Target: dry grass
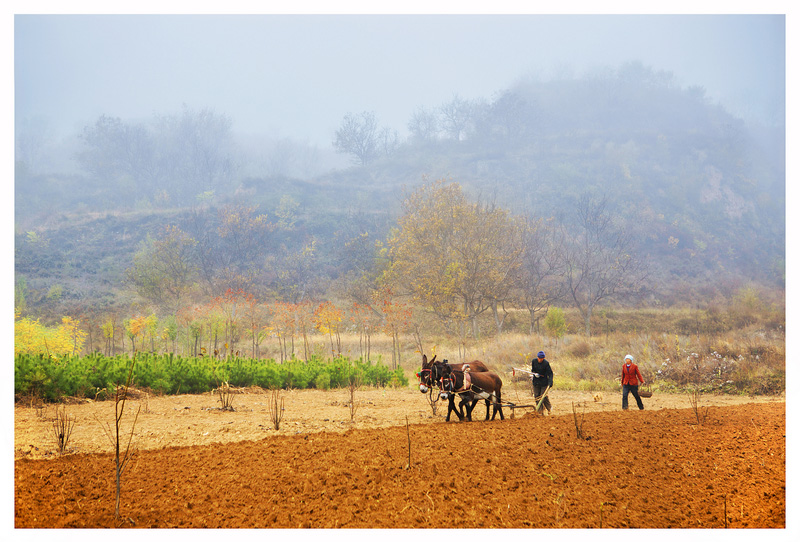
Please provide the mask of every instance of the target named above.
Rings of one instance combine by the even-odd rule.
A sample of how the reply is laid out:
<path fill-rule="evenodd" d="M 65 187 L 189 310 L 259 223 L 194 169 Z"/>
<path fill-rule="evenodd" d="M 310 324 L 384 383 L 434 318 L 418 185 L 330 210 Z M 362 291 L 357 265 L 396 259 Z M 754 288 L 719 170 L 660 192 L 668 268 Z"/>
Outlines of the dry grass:
<path fill-rule="evenodd" d="M 527 368 L 537 351 L 544 350 L 554 370 L 556 388 L 595 392 L 618 390 L 620 368 L 625 355 L 632 354 L 644 377 L 656 389 L 685 389 L 696 380 L 696 371 L 688 359 L 690 354 L 697 353 L 702 357 L 701 369 L 704 392 L 724 390 L 730 393 L 779 393 L 785 386 L 785 334 L 781 325 L 769 327 L 764 325 L 767 320 L 783 313 L 772 309 L 756 319 L 756 324 L 723 332 L 715 331 L 732 325 L 731 320 L 711 325 L 724 316 L 724 311 L 689 309 L 621 309 L 597 311 L 593 329 L 596 335 L 588 338 L 581 334 L 582 326 L 575 311 L 565 309 L 570 330 L 579 330 L 557 339 L 539 333 L 529 334 L 524 314 L 516 314 L 508 321 L 517 323 L 497 335 L 491 322 L 481 323 L 481 340 L 468 339 L 464 342 L 445 334 L 439 325 L 421 326 L 422 352 L 412 334 L 400 335 L 400 366 L 413 385 L 416 381 L 413 375 L 419 369 L 423 353 L 456 363 L 479 359 L 510 382 L 512 367 Z M 380 360 L 391 368 L 392 337 L 381 333 L 370 336 L 371 361 Z M 342 354 L 353 359 L 360 357 L 363 350 L 362 338 L 356 333 L 341 333 Z M 311 335 L 311 351 L 329 355 L 328 337 Z M 262 353 L 266 358 L 277 354 L 277 345 L 263 344 Z"/>

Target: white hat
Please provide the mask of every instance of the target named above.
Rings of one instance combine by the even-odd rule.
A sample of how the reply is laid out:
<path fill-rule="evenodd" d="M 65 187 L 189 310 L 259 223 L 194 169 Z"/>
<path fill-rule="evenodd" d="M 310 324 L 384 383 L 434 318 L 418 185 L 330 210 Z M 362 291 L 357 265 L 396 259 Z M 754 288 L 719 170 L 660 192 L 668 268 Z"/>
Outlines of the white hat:
<path fill-rule="evenodd" d="M 625 360 L 631 360 L 632 363 L 634 360 L 633 356 L 629 354 L 625 356 Z"/>

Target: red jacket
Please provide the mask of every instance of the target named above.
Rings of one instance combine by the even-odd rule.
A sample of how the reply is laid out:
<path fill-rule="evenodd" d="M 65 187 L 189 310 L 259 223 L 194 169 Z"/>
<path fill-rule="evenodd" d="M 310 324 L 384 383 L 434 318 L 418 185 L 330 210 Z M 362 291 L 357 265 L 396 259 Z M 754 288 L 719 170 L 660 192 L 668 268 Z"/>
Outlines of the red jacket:
<path fill-rule="evenodd" d="M 633 385 L 638 386 L 639 382 L 644 383 L 643 379 L 636 364 L 631 363 L 630 365 L 624 364 L 622 370 L 622 385 Z"/>

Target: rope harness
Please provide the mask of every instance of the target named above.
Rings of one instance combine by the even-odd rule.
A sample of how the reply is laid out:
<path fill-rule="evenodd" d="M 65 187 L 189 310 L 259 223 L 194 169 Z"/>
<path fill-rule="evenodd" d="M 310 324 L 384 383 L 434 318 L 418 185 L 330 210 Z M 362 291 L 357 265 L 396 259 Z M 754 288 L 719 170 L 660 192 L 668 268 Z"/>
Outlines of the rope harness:
<path fill-rule="evenodd" d="M 473 383 L 469 371 L 464 371 L 462 385 L 459 389 L 456 389 L 455 381 L 456 381 L 455 377 L 452 373 L 446 376 L 442 376 L 438 382 L 441 390 L 460 396 L 468 393 L 481 394 L 486 392 Z M 447 386 L 443 383 L 446 379 L 449 383 L 449 389 L 445 389 Z"/>

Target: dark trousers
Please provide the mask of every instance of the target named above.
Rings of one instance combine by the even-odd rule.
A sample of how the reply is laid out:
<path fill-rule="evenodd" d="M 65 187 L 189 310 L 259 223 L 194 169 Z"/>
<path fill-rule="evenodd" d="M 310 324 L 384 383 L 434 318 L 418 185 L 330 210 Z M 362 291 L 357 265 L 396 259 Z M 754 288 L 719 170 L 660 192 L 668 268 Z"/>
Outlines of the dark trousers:
<path fill-rule="evenodd" d="M 534 384 L 533 389 L 534 397 L 538 405 L 538 401 L 541 400 L 541 396 L 544 394 L 547 387 L 546 385 L 541 386 Z M 541 412 L 543 406 L 545 408 L 549 411 L 551 410 L 551 405 L 549 397 L 545 397 L 542 402 L 542 406 L 536 411 Z"/>
<path fill-rule="evenodd" d="M 639 410 L 643 410 L 644 406 L 638 392 L 639 385 L 625 385 L 625 383 L 622 387 L 622 391 L 623 395 L 622 400 L 622 409 L 627 411 L 628 407 L 628 397 L 629 391 L 633 396 L 637 403 Z"/>

